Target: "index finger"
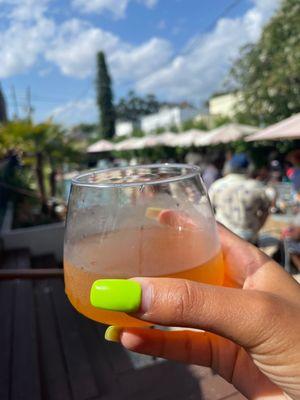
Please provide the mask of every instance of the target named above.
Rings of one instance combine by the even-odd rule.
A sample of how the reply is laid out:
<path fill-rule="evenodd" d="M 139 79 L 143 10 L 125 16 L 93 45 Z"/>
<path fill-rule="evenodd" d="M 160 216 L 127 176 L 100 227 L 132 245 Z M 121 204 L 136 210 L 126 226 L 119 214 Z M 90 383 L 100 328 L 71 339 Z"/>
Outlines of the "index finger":
<path fill-rule="evenodd" d="M 217 226 L 222 249 L 225 268 L 225 279 L 224 283 L 226 286 L 237 287 L 242 287 L 244 284 L 246 279 L 253 274 L 266 263 L 270 261 L 270 258 L 256 247 L 239 237 L 224 226 L 218 222 Z"/>

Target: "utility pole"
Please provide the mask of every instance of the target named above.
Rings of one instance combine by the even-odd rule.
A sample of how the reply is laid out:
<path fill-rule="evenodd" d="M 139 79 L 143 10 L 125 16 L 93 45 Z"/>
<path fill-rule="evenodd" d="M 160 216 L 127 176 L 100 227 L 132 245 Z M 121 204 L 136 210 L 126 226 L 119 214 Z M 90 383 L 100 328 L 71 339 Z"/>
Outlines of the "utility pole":
<path fill-rule="evenodd" d="M 13 102 L 14 110 L 13 119 L 18 119 L 19 117 L 18 109 L 18 105 L 16 93 L 14 85 L 12 85 L 11 88 L 12 104 Z"/>
<path fill-rule="evenodd" d="M 34 109 L 32 106 L 31 101 L 31 90 L 29 85 L 26 90 L 26 112 L 28 120 L 32 120 L 31 119 Z"/>

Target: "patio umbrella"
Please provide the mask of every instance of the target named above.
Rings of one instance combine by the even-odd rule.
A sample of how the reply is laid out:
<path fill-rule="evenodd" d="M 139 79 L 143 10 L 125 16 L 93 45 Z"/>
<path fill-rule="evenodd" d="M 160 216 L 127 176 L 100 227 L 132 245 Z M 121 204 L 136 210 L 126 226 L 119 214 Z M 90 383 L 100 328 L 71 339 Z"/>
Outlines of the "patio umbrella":
<path fill-rule="evenodd" d="M 300 112 L 290 117 L 268 127 L 250 136 L 246 139 L 247 141 L 264 140 L 279 140 L 292 139 L 296 139 L 300 138 Z"/>
<path fill-rule="evenodd" d="M 94 153 L 105 152 L 109 151 L 114 150 L 114 145 L 110 142 L 106 140 L 100 140 L 93 144 L 88 147 L 87 152 L 90 153 Z"/>
<path fill-rule="evenodd" d="M 213 130 L 209 132 L 204 132 L 204 134 L 203 135 L 196 138 L 194 142 L 195 146 L 207 146 L 211 144 L 212 144 L 212 140 L 215 134 L 214 130 Z"/>
<path fill-rule="evenodd" d="M 177 137 L 177 133 L 171 132 L 165 132 L 158 135 L 156 136 L 159 144 L 163 146 L 171 146 L 171 145 L 176 138 Z"/>
<path fill-rule="evenodd" d="M 196 140 L 196 145 L 203 146 L 208 145 L 212 145 L 222 143 L 227 143 L 235 141 L 241 139 L 246 136 L 255 132 L 259 129 L 249 125 L 240 124 L 236 123 L 229 123 L 231 124 L 226 124 L 212 130 L 208 134 L 202 138 L 199 137 L 198 144 Z"/>
<path fill-rule="evenodd" d="M 196 141 L 206 133 L 206 132 L 201 130 L 195 129 L 191 129 L 189 130 L 175 135 L 174 139 L 169 145 L 173 147 L 189 147 L 195 144 Z"/>
<path fill-rule="evenodd" d="M 115 150 L 121 151 L 126 150 L 135 150 L 139 149 L 144 148 L 144 144 L 143 139 L 145 138 L 136 138 L 132 137 L 132 138 L 127 139 L 120 142 L 115 145 Z"/>
<path fill-rule="evenodd" d="M 163 134 L 157 135 L 150 135 L 140 138 L 131 138 L 124 141 L 120 142 L 115 146 L 116 150 L 134 150 L 138 149 L 149 148 L 161 145 L 165 145 L 167 146 L 171 144 L 177 136 L 178 135 L 172 132 L 164 132 Z"/>
<path fill-rule="evenodd" d="M 143 149 L 144 148 L 154 147 L 160 144 L 158 138 L 158 136 L 154 135 L 148 135 L 150 136 L 146 136 L 142 138 L 141 139 L 141 144 L 143 145 Z"/>

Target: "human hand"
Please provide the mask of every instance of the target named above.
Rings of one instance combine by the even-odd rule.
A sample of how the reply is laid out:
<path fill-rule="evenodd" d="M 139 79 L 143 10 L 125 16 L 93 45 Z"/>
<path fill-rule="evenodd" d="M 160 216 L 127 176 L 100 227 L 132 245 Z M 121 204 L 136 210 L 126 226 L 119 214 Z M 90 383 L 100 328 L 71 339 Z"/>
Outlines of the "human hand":
<path fill-rule="evenodd" d="M 219 230 L 226 269 L 225 274 L 225 285 L 231 287 L 218 287 L 180 279 L 156 278 L 133 278 L 142 288 L 141 302 L 138 311 L 134 315 L 143 320 L 155 324 L 202 329 L 206 332 L 185 330 L 177 331 L 166 331 L 135 328 L 118 328 L 110 329 L 109 333 L 119 340 L 124 347 L 133 351 L 213 368 L 217 373 L 233 385 L 249 399 L 255 399 L 268 397 L 285 398 L 289 396 L 294 399 L 300 399 L 300 286 L 278 265 L 255 247 L 239 238 L 220 225 Z"/>

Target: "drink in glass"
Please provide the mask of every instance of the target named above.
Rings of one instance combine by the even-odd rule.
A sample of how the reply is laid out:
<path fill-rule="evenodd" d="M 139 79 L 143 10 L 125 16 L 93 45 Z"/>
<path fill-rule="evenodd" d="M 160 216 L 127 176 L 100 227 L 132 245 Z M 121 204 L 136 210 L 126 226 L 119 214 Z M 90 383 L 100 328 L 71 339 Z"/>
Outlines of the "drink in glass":
<path fill-rule="evenodd" d="M 213 213 L 197 167 L 185 165 L 165 165 L 133 166 L 132 167 L 93 172 L 79 176 L 72 183 L 68 212 L 65 240 L 64 261 L 65 284 L 66 292 L 73 306 L 81 313 L 94 320 L 108 324 L 122 326 L 142 326 L 148 324 L 123 313 L 97 309 L 90 305 L 89 295 L 92 284 L 96 279 L 115 278 L 128 278 L 136 276 L 165 277 L 183 278 L 210 284 L 221 285 L 223 281 L 223 261 Z"/>

